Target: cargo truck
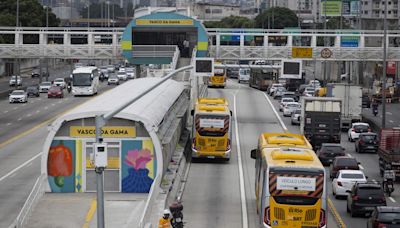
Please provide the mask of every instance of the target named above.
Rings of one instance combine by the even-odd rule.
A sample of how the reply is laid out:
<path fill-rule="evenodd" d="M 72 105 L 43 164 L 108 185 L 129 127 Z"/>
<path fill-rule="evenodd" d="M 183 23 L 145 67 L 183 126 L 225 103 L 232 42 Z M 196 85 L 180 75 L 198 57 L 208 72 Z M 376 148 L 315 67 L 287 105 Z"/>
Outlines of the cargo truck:
<path fill-rule="evenodd" d="M 341 116 L 341 129 L 346 132 L 351 126 L 352 122 L 360 122 L 362 119 L 362 88 L 361 86 L 343 83 L 328 83 L 326 91 L 326 97 L 333 97 L 342 99 Z"/>
<path fill-rule="evenodd" d="M 341 135 L 340 129 L 342 100 L 338 98 L 328 97 L 302 97 L 301 101 L 302 105 L 302 109 L 301 113 L 300 124 L 301 133 L 308 139 L 315 150 L 319 148 L 322 143 L 340 143 Z"/>
<path fill-rule="evenodd" d="M 394 170 L 396 174 L 396 178 L 400 178 L 400 128 L 394 128 L 390 129 L 381 129 L 379 139 L 380 137 L 378 151 L 380 173 L 382 177 L 385 170 Z"/>

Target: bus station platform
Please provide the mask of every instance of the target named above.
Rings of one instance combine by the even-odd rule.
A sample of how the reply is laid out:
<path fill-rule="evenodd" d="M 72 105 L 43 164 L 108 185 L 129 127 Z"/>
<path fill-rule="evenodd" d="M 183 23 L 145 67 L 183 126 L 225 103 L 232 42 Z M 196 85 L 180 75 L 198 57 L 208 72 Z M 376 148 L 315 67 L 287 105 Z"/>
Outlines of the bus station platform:
<path fill-rule="evenodd" d="M 97 227 L 96 193 L 45 193 L 34 209 L 25 227 L 28 228 L 34 228 L 38 227 L 45 228 L 68 228 Z M 148 195 L 147 193 L 143 194 L 135 193 L 105 193 L 104 198 L 105 227 L 126 227 L 130 224 L 138 224 L 140 219 L 137 215 L 143 212 Z"/>

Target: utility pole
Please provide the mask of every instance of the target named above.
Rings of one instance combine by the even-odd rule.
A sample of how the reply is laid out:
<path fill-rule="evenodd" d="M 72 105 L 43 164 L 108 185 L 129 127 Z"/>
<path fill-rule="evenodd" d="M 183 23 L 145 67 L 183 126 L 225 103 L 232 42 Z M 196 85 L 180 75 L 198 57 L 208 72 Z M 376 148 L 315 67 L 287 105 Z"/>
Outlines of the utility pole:
<path fill-rule="evenodd" d="M 46 6 L 46 27 L 48 27 L 49 18 L 48 17 L 48 6 Z"/>
<path fill-rule="evenodd" d="M 90 0 L 88 2 L 88 12 L 87 10 L 88 16 L 87 15 L 88 22 L 87 24 L 89 29 L 90 25 L 90 3 L 91 5 Z"/>
<path fill-rule="evenodd" d="M 19 0 L 17 0 L 16 11 L 16 27 L 19 27 Z"/>
<path fill-rule="evenodd" d="M 383 24 L 384 28 L 383 47 L 383 70 L 382 89 L 381 87 L 382 95 L 382 128 L 385 128 L 386 126 L 386 83 L 387 71 L 387 58 L 386 54 L 387 50 L 387 0 L 384 0 L 384 22 Z"/>

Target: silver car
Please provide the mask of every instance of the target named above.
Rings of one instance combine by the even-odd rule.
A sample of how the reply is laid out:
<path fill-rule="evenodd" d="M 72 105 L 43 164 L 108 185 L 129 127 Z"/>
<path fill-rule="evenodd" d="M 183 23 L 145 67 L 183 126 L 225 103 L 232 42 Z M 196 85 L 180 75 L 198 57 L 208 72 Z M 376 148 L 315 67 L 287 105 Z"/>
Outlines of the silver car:
<path fill-rule="evenodd" d="M 108 79 L 107 82 L 108 80 L 108 85 L 115 84 L 115 85 L 119 85 L 120 83 L 120 82 L 119 78 L 115 75 L 111 75 Z"/>
<path fill-rule="evenodd" d="M 300 125 L 301 111 L 301 109 L 297 109 L 293 111 L 291 117 L 291 125 Z"/>
<path fill-rule="evenodd" d="M 42 93 L 47 93 L 51 86 L 52 86 L 51 82 L 42 82 L 39 86 L 39 92 Z"/>
<path fill-rule="evenodd" d="M 274 93 L 273 94 L 273 98 L 276 99 L 281 99 L 283 94 L 286 92 L 286 88 L 282 87 L 278 87 Z"/>
<path fill-rule="evenodd" d="M 29 100 L 28 99 L 27 93 L 23 90 L 15 90 L 11 92 L 9 96 L 9 103 L 14 103 L 16 102 L 21 103 L 25 103 Z"/>

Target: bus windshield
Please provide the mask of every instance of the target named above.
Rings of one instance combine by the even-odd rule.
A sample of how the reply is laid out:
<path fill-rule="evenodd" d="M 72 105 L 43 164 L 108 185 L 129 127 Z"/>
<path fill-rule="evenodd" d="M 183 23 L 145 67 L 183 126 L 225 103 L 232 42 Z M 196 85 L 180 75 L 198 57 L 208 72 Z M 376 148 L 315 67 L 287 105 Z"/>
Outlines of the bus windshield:
<path fill-rule="evenodd" d="M 324 181 L 324 174 L 322 170 L 310 170 L 298 169 L 290 168 L 292 169 L 278 168 L 271 168 L 269 175 L 269 191 L 276 201 L 281 204 L 300 205 L 313 205 L 318 199 L 322 197 Z"/>
<path fill-rule="evenodd" d="M 73 86 L 91 86 L 92 82 L 91 74 L 83 73 L 76 73 L 78 74 L 73 74 L 73 78 L 72 80 Z"/>
<path fill-rule="evenodd" d="M 195 117 L 196 123 L 196 130 L 200 136 L 223 136 L 228 132 L 229 128 L 229 116 L 227 115 L 220 115 L 222 116 L 214 115 L 205 115 L 199 114 Z"/>

